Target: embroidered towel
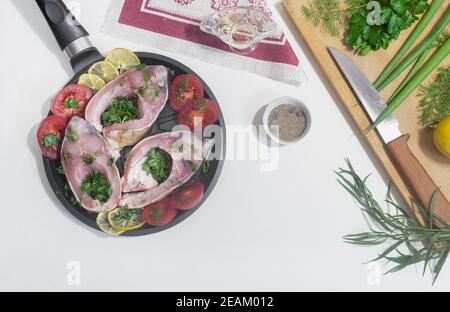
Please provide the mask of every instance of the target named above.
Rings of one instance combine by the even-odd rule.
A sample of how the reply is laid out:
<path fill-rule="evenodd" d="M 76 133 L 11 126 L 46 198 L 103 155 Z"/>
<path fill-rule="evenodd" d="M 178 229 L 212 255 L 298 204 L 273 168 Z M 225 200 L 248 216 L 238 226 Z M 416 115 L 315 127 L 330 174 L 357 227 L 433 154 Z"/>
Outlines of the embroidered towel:
<path fill-rule="evenodd" d="M 233 53 L 225 43 L 215 36 L 202 32 L 199 27 L 202 17 L 228 7 L 250 5 L 258 7 L 271 15 L 271 11 L 264 0 L 113 0 L 102 28 L 102 32 L 138 43 L 147 44 L 160 49 L 178 53 L 199 59 L 204 61 L 250 72 L 291 83 L 297 84 L 304 80 L 305 76 L 299 61 L 292 48 L 286 38 L 285 34 L 281 31 L 260 43 L 256 50 L 245 56 Z"/>

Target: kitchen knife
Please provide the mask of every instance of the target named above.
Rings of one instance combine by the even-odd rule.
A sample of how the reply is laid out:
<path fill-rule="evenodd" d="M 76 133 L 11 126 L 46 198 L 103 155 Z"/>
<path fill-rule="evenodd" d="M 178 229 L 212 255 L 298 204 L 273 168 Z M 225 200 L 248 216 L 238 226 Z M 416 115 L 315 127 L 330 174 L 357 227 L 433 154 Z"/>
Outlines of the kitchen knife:
<path fill-rule="evenodd" d="M 388 152 L 400 173 L 421 205 L 427 209 L 430 205 L 433 194 L 437 194 L 434 208 L 435 213 L 446 222 L 450 224 L 450 204 L 438 187 L 434 182 L 425 169 L 411 151 L 408 145 L 410 135 L 401 133 L 398 122 L 392 114 L 376 128 L 384 143 Z M 386 107 L 386 103 L 381 97 L 378 92 L 363 73 L 352 60 L 339 50 L 332 48 L 328 48 L 335 61 L 372 121 L 376 120 L 377 118 Z"/>

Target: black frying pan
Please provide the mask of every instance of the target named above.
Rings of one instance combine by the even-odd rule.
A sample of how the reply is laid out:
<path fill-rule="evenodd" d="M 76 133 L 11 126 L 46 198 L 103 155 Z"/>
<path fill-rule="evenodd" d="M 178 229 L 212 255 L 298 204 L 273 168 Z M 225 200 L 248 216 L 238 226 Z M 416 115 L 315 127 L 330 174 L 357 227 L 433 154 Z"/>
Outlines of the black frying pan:
<path fill-rule="evenodd" d="M 89 34 L 73 17 L 71 13 L 61 0 L 35 0 L 46 19 L 61 49 L 68 57 L 75 74 L 68 84 L 76 83 L 81 75 L 85 73 L 93 63 L 105 59 L 91 43 L 88 38 Z M 67 181 L 64 175 L 59 174 L 57 169 L 60 165 L 60 161 L 53 161 L 44 157 L 43 161 L 47 177 L 51 186 L 57 197 L 67 210 L 84 223 L 98 230 L 96 223 L 96 214 L 87 211 L 71 200 L 71 193 L 67 188 Z M 201 203 L 194 210 L 179 212 L 174 221 L 167 226 L 159 227 L 144 226 L 143 228 L 123 234 L 130 236 L 140 236 L 155 233 L 169 228 L 181 222 L 191 215 L 202 205 L 214 188 L 220 175 L 224 163 L 224 159 L 215 159 L 210 162 L 210 170 L 206 173 L 200 170 L 193 179 L 205 183 L 205 194 Z M 205 96 L 217 103 L 215 96 L 203 80 L 193 71 L 179 62 L 161 55 L 142 52 L 136 53 L 143 64 L 152 65 L 164 65 L 172 70 L 172 78 L 182 74 L 193 74 L 201 80 L 205 88 Z M 170 132 L 177 123 L 177 113 L 167 105 L 147 134 L 149 136 L 164 132 Z M 219 106 L 220 118 L 218 124 L 222 128 L 222 137 L 216 137 L 215 155 L 225 155 L 226 130 L 223 116 Z M 122 174 L 126 154 L 132 148 L 127 148 L 122 152 L 122 156 L 118 161 L 119 170 Z"/>

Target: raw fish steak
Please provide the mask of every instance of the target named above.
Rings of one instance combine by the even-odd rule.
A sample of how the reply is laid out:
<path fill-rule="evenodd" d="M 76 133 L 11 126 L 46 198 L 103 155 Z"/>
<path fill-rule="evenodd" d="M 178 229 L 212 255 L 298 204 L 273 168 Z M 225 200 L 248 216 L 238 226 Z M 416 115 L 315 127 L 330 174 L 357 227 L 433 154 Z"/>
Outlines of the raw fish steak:
<path fill-rule="evenodd" d="M 62 144 L 61 157 L 62 164 L 71 189 L 75 197 L 82 207 L 91 212 L 107 212 L 117 207 L 121 197 L 122 189 L 120 175 L 113 158 L 108 148 L 105 140 L 90 123 L 83 119 L 78 117 L 73 117 L 67 127 L 65 137 Z M 108 186 L 107 191 L 109 198 L 101 198 L 99 194 L 86 193 L 82 188 L 82 184 L 87 181 L 87 178 L 93 174 L 105 178 Z"/>

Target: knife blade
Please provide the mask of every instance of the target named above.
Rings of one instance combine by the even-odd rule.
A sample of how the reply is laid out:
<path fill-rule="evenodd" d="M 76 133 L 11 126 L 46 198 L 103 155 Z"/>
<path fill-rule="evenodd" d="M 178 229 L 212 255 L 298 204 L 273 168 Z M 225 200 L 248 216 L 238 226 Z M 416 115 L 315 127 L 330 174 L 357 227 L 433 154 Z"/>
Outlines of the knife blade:
<path fill-rule="evenodd" d="M 376 89 L 354 62 L 343 53 L 338 50 L 330 47 L 329 50 L 350 85 L 364 107 L 371 120 L 375 121 L 377 118 L 384 110 L 387 106 L 385 102 L 381 97 Z M 378 132 L 386 144 L 396 139 L 402 135 L 400 131 L 398 121 L 391 115 L 377 127 Z"/>
<path fill-rule="evenodd" d="M 392 114 L 387 118 L 377 127 L 377 131 L 384 142 L 386 146 L 387 151 L 402 177 L 416 196 L 416 198 L 423 207 L 429 207 L 433 197 L 435 197 L 435 201 L 434 212 L 450 225 L 450 203 L 412 152 L 408 145 L 410 135 L 401 133 L 398 122 Z M 344 53 L 334 48 L 328 48 L 338 67 L 364 108 L 367 114 L 373 122 L 387 106 L 385 102 L 369 80 L 353 61 Z"/>

